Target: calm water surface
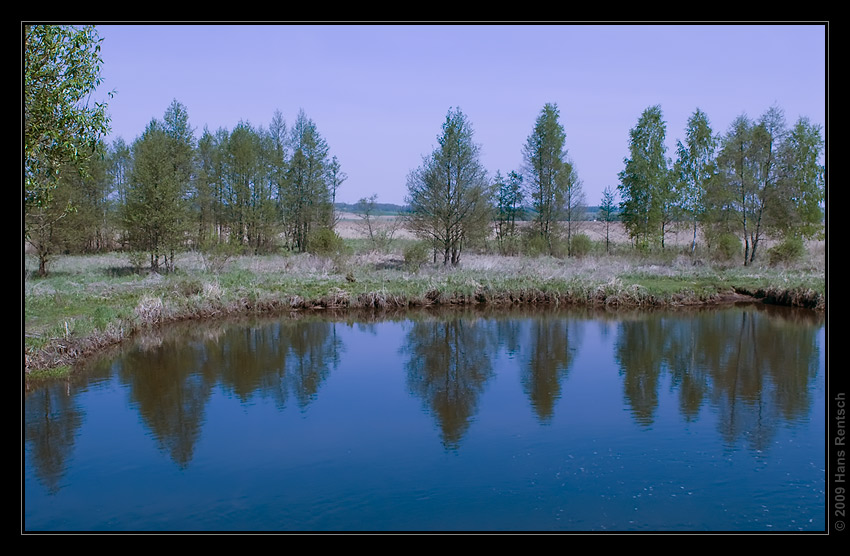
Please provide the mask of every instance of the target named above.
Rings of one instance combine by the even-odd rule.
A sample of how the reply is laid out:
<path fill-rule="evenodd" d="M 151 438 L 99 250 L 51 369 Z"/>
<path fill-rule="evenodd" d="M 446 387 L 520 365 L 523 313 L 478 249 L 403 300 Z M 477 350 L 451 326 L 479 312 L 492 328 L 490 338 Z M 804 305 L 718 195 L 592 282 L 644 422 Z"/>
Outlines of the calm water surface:
<path fill-rule="evenodd" d="M 180 327 L 139 341 L 91 365 L 72 380 L 26 392 L 24 408 L 24 529 L 30 531 L 825 531 L 826 521 L 825 472 L 825 330 L 822 318 L 810 313 L 754 305 L 723 309 L 678 312 L 610 313 L 556 311 L 426 314 L 384 319 L 302 318 Z"/>

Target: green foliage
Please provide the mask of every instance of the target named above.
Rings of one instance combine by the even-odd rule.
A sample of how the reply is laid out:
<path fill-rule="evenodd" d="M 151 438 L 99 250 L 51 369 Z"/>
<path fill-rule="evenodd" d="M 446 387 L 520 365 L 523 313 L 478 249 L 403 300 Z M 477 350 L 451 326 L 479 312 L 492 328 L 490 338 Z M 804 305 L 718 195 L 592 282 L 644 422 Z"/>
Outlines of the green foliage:
<path fill-rule="evenodd" d="M 801 117 L 790 131 L 779 150 L 779 178 L 776 184 L 776 194 L 772 196 L 767 213 L 767 223 L 773 234 L 785 237 L 799 236 L 805 238 L 816 238 L 822 234 L 824 219 L 825 185 L 825 168 L 820 162 L 825 144 L 821 134 L 820 126 L 813 125 L 807 118 Z"/>
<path fill-rule="evenodd" d="M 409 244 L 404 248 L 403 253 L 405 264 L 405 268 L 412 271 L 416 271 L 428 262 L 432 251 L 430 246 L 425 241 L 416 241 Z"/>
<path fill-rule="evenodd" d="M 26 213 L 35 208 L 42 208 L 49 204 L 57 176 L 68 168 L 77 168 L 95 152 L 100 140 L 109 130 L 109 119 L 105 103 L 87 101 L 101 82 L 100 38 L 93 26 L 81 27 L 50 25 L 26 25 L 24 31 L 24 114 L 24 168 L 25 182 L 24 201 Z"/>
<path fill-rule="evenodd" d="M 616 201 L 616 194 L 613 187 L 609 185 L 604 188 L 601 201 L 597 211 L 596 212 L 596 218 L 601 221 L 608 223 L 617 221 L 618 217 L 618 209 Z M 590 214 L 588 215 L 592 217 L 594 215 Z"/>
<path fill-rule="evenodd" d="M 710 126 L 707 115 L 698 108 L 688 120 L 685 144 L 677 140 L 677 160 L 675 165 L 677 188 L 679 199 L 678 203 L 683 213 L 691 215 L 692 219 L 696 219 L 702 210 L 703 202 L 703 195 L 708 181 L 715 172 L 715 152 L 718 142 Z"/>
<path fill-rule="evenodd" d="M 528 228 L 522 235 L 522 252 L 527 256 L 536 257 L 550 254 L 550 247 L 545 237 L 535 229 Z"/>
<path fill-rule="evenodd" d="M 72 366 L 66 365 L 60 365 L 54 368 L 39 369 L 29 372 L 26 377 L 27 384 L 34 385 L 44 382 L 46 383 L 59 380 L 68 379 L 71 375 L 73 370 Z"/>
<path fill-rule="evenodd" d="M 572 236 L 571 243 L 571 255 L 577 257 L 583 257 L 589 255 L 594 244 L 588 235 L 579 233 Z"/>
<path fill-rule="evenodd" d="M 677 141 L 677 158 L 674 168 L 675 177 L 676 209 L 681 218 L 690 219 L 692 229 L 691 254 L 695 253 L 698 225 L 706 211 L 705 202 L 706 193 L 710 181 L 716 173 L 716 150 L 719 140 L 714 134 L 705 113 L 698 109 L 689 119 L 686 131 L 686 142 Z"/>
<path fill-rule="evenodd" d="M 782 110 L 772 106 L 756 122 L 743 115 L 736 117 L 722 141 L 722 147 L 717 159 L 719 175 L 712 185 L 723 192 L 713 195 L 713 200 L 723 205 L 712 211 L 715 215 L 721 212 L 731 213 L 740 228 L 744 242 L 744 266 L 752 263 L 758 250 L 759 243 L 773 222 L 777 222 L 776 210 L 783 195 L 781 191 L 782 175 L 782 146 L 787 134 Z"/>
<path fill-rule="evenodd" d="M 481 240 L 488 234 L 491 220 L 491 190 L 486 171 L 480 160 L 480 147 L 473 142 L 473 132 L 469 119 L 458 109 L 449 111 L 442 126 L 442 133 L 438 138 L 439 146 L 429 156 L 424 158 L 422 165 L 410 173 L 407 180 L 408 200 L 411 210 L 406 219 L 408 227 L 419 237 L 433 240 L 443 254 L 443 263 L 457 265 L 460 261 L 462 250 L 471 244 Z"/>
<path fill-rule="evenodd" d="M 621 218 L 630 236 L 640 244 L 646 244 L 658 238 L 663 240 L 663 228 L 672 190 L 670 183 L 671 178 L 667 165 L 665 140 L 666 134 L 666 123 L 663 118 L 660 106 L 656 105 L 646 109 L 642 114 L 636 126 L 630 130 L 629 157 L 626 161 L 625 168 L 619 173 L 620 183 L 618 187 L 621 199 Z"/>
<path fill-rule="evenodd" d="M 115 308 L 102 305 L 95 307 L 91 318 L 93 327 L 100 330 L 104 330 L 111 323 L 118 319 L 118 312 Z"/>
<path fill-rule="evenodd" d="M 168 124 L 152 120 L 143 134 L 133 143 L 133 154 L 134 162 L 125 204 L 123 208 L 123 219 L 131 248 L 149 253 L 151 262 L 151 270 L 158 271 L 162 260 L 167 271 L 174 271 L 174 254 L 183 244 L 189 222 L 187 201 L 189 170 L 182 139 L 174 136 Z"/>
<path fill-rule="evenodd" d="M 226 267 L 228 262 L 234 257 L 240 254 L 240 247 L 233 243 L 217 242 L 209 240 L 200 246 L 199 250 L 206 270 L 213 273 L 217 274 L 223 271 Z"/>
<path fill-rule="evenodd" d="M 328 178 L 333 166 L 329 158 L 329 148 L 327 142 L 319 133 L 315 123 L 300 110 L 288 136 L 287 146 L 293 152 L 287 163 L 284 178 L 280 185 L 279 206 L 284 223 L 284 231 L 291 246 L 298 251 L 309 250 L 309 237 L 313 227 L 331 227 L 333 223 L 333 197 L 338 180 Z"/>
<path fill-rule="evenodd" d="M 127 253 L 127 257 L 128 261 L 135 272 L 139 274 L 147 261 L 147 253 L 140 251 L 131 251 Z"/>
<path fill-rule="evenodd" d="M 726 232 L 721 234 L 717 237 L 716 244 L 712 250 L 713 257 L 719 261 L 730 261 L 740 256 L 742 249 L 742 241 L 738 236 L 730 232 Z"/>
<path fill-rule="evenodd" d="M 553 238 L 558 233 L 559 223 L 563 221 L 572 222 L 583 204 L 583 197 L 580 184 L 573 165 L 569 162 L 565 146 L 566 136 L 563 126 L 559 121 L 559 110 L 556 104 L 546 103 L 540 113 L 532 132 L 528 137 L 523 148 L 524 170 L 524 179 L 528 191 L 527 196 L 534 211 L 535 226 L 544 238 L 551 251 L 554 244 Z"/>
<path fill-rule="evenodd" d="M 51 258 L 62 250 L 76 252 L 105 247 L 104 243 L 110 238 L 105 225 L 105 200 L 108 194 L 108 183 L 104 178 L 103 165 L 98 163 L 102 154 L 102 137 L 110 128 L 105 103 L 90 102 L 90 97 L 101 81 L 100 39 L 93 26 L 78 28 L 70 26 L 42 25 L 26 25 L 24 31 L 24 207 L 25 211 L 24 238 L 35 248 L 40 260 L 39 272 L 45 276 Z"/>
<path fill-rule="evenodd" d="M 522 219 L 524 211 L 522 205 L 523 200 L 522 181 L 522 175 L 514 171 L 510 172 L 507 179 L 503 179 L 498 170 L 493 184 L 496 191 L 496 208 L 495 212 L 496 236 L 500 252 L 504 254 L 515 254 L 518 246 L 517 235 L 518 237 L 517 221 Z"/>
<path fill-rule="evenodd" d="M 798 237 L 786 237 L 781 243 L 767 250 L 769 264 L 773 266 L 781 264 L 793 262 L 800 259 L 805 252 L 805 248 L 802 238 Z"/>
<path fill-rule="evenodd" d="M 344 240 L 333 230 L 329 228 L 321 227 L 311 231 L 307 242 L 307 250 L 312 253 L 321 256 L 326 256 L 331 257 L 342 254 L 345 254 L 348 248 Z"/>

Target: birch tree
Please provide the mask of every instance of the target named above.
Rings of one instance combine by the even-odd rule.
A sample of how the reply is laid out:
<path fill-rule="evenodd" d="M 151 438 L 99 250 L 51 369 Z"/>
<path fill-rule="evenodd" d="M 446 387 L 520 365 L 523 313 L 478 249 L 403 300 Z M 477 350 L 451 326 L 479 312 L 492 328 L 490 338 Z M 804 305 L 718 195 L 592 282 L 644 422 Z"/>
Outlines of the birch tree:
<path fill-rule="evenodd" d="M 536 230 L 544 240 L 550 253 L 554 253 L 553 240 L 558 235 L 560 223 L 567 217 L 567 223 L 572 223 L 583 203 L 583 197 L 580 184 L 573 166 L 569 161 L 565 146 L 566 136 L 563 125 L 559 121 L 560 114 L 557 104 L 547 103 L 543 107 L 523 148 L 523 158 L 524 162 L 523 175 L 527 190 L 527 196 L 535 212 L 534 223 Z M 572 226 L 568 226 L 568 236 L 572 230 Z"/>
<path fill-rule="evenodd" d="M 332 206 L 332 193 L 327 180 L 328 157 L 329 149 L 326 141 L 319 133 L 315 123 L 300 110 L 289 132 L 288 149 L 292 154 L 286 168 L 285 186 L 281 196 L 281 204 L 285 229 L 291 246 L 298 251 L 306 251 L 311 231 L 320 226 L 329 228 L 333 227 Z"/>
<path fill-rule="evenodd" d="M 408 194 L 406 200 L 411 210 L 407 217 L 407 224 L 417 236 L 430 240 L 435 248 L 435 258 L 438 250 L 442 252 L 444 264 L 458 265 L 466 243 L 486 234 L 490 220 L 490 200 L 491 194 L 486 172 L 479 159 L 480 147 L 473 142 L 473 131 L 470 123 L 460 109 L 449 110 L 442 127 L 442 133 L 438 139 L 439 146 L 429 155 L 424 157 L 422 165 L 410 173 L 407 180 Z"/>
<path fill-rule="evenodd" d="M 825 168 L 821 160 L 825 146 L 820 126 L 812 124 L 808 118 L 800 117 L 786 137 L 778 156 L 779 175 L 777 185 L 778 190 L 777 201 L 771 209 L 769 224 L 772 232 L 783 238 L 793 237 L 803 239 L 818 237 L 823 233 L 825 193 Z"/>
<path fill-rule="evenodd" d="M 691 253 L 692 257 L 696 248 L 698 225 L 705 211 L 704 197 L 709 181 L 716 173 L 716 151 L 718 140 L 713 133 L 705 113 L 698 108 L 688 120 L 685 142 L 677 141 L 677 150 L 678 156 L 676 164 L 678 201 L 683 213 L 690 219 L 692 230 Z"/>
<path fill-rule="evenodd" d="M 625 168 L 619 173 L 620 181 L 618 188 L 621 200 L 620 205 L 622 221 L 630 237 L 641 247 L 646 248 L 653 241 L 660 240 L 663 245 L 665 211 L 669 198 L 670 176 L 667 163 L 665 139 L 666 135 L 666 127 L 660 106 L 656 105 L 646 109 L 642 114 L 636 126 L 630 130 L 629 157 L 624 160 Z"/>

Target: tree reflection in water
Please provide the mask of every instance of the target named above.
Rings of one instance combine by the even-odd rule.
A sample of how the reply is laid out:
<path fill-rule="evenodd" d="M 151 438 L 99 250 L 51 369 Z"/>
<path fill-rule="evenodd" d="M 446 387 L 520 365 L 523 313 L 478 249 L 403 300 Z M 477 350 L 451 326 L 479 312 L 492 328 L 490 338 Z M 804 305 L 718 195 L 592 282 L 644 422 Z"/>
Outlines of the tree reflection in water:
<path fill-rule="evenodd" d="M 660 378 L 669 373 L 672 386 L 679 390 L 680 412 L 686 420 L 694 419 L 703 403 L 709 402 L 719 410 L 720 430 L 729 445 L 744 437 L 752 449 L 765 450 L 779 424 L 807 416 L 811 405 L 810 384 L 817 374 L 820 354 L 816 339 L 819 326 L 798 317 L 808 313 L 787 311 L 767 306 L 753 305 L 738 310 L 651 314 L 621 322 L 615 349 L 623 380 L 624 394 L 636 421 L 644 425 L 652 424 L 657 409 Z"/>
<path fill-rule="evenodd" d="M 551 422 L 558 410 L 558 402 L 570 387 L 570 377 L 583 350 L 582 337 L 594 327 L 611 340 L 625 403 L 635 422 L 646 428 L 657 420 L 662 384 L 676 391 L 680 418 L 693 422 L 707 404 L 718 414 L 718 431 L 729 446 L 743 439 L 751 449 L 765 450 L 781 424 L 808 417 L 812 403 L 811 385 L 818 372 L 820 355 L 817 337 L 824 323 L 821 315 L 754 305 L 722 310 L 629 312 L 543 311 L 477 313 L 466 310 L 445 315 L 405 315 L 390 325 L 407 327 L 402 345 L 384 346 L 399 359 L 398 370 L 404 370 L 406 386 L 438 423 L 443 447 L 456 451 L 473 422 L 488 385 L 505 365 L 513 365 L 521 389 L 539 423 Z M 58 489 L 86 410 L 77 406 L 75 396 L 86 389 L 86 382 L 116 376 L 128 393 L 131 404 L 159 445 L 180 468 L 188 467 L 205 421 L 205 411 L 216 389 L 246 404 L 255 398 L 272 400 L 280 410 L 292 402 L 301 412 L 311 405 L 344 359 L 346 341 L 375 331 L 348 316 L 176 327 L 165 334 L 125 348 L 122 356 L 93 363 L 71 381 L 27 390 L 24 415 L 27 458 L 46 488 Z M 371 322 L 388 322 L 380 315 Z"/>

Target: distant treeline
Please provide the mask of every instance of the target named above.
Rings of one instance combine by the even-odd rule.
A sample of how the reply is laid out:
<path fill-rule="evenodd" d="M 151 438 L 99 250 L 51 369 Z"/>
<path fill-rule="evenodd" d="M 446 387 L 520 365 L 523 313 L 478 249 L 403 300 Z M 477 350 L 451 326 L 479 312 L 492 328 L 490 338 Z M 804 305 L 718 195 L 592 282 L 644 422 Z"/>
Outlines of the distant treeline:
<path fill-rule="evenodd" d="M 391 203 L 383 203 L 375 202 L 372 206 L 374 207 L 373 216 L 401 216 L 410 213 L 410 206 Z M 335 206 L 338 212 L 353 213 L 359 213 L 363 208 L 357 203 L 352 203 L 336 202 Z M 594 221 L 600 218 L 599 214 L 600 210 L 600 206 L 586 206 L 584 216 L 585 221 Z M 534 207 L 523 207 L 521 210 L 522 220 L 528 220 L 532 219 L 535 212 Z M 616 214 L 614 219 L 616 222 Z"/>
<path fill-rule="evenodd" d="M 401 205 L 390 203 L 385 203 L 375 202 L 371 205 L 374 216 L 394 216 L 409 213 L 410 209 L 409 205 Z M 358 203 L 346 203 L 338 202 L 334 204 L 338 212 L 358 213 L 362 211 L 362 206 Z"/>

